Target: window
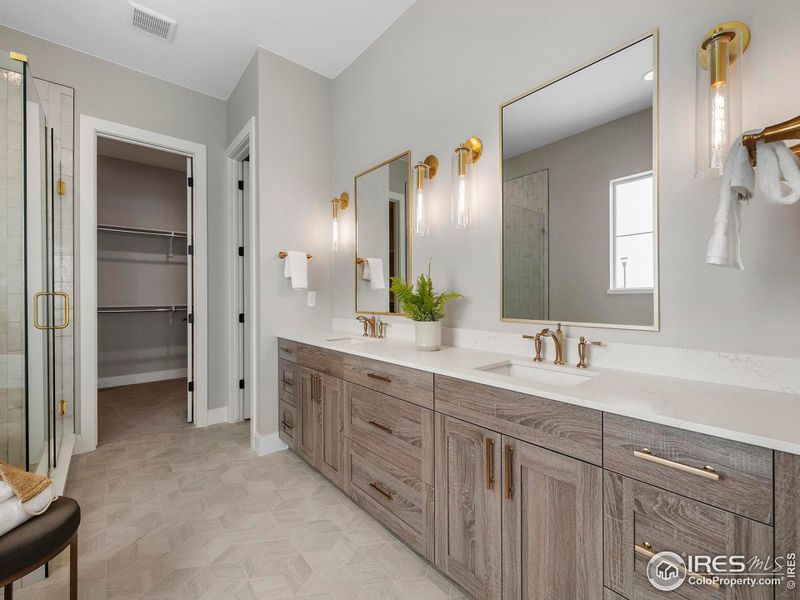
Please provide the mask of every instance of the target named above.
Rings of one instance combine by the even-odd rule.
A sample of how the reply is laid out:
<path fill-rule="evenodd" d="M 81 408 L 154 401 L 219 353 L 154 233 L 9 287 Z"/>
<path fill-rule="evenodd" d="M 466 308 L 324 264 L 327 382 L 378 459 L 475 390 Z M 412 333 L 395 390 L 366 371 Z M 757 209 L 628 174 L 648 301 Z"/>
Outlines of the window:
<path fill-rule="evenodd" d="M 609 293 L 645 293 L 652 292 L 654 279 L 653 172 L 647 172 L 611 180 L 610 185 L 610 284 Z"/>

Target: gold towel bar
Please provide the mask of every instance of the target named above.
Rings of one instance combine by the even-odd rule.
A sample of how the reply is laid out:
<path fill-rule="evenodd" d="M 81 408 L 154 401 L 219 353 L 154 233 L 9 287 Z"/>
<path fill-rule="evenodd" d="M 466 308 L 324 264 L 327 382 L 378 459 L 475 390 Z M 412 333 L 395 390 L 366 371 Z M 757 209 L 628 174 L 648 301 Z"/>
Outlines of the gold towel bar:
<path fill-rule="evenodd" d="M 796 139 L 800 139 L 800 114 L 792 119 L 767 127 L 760 132 L 743 136 L 742 141 L 743 145 L 747 147 L 750 155 L 751 162 L 755 167 L 756 161 L 756 146 L 758 142 L 764 142 L 766 143 Z M 790 149 L 800 160 L 800 143 L 791 147 Z"/>
<path fill-rule="evenodd" d="M 362 264 L 367 262 L 367 260 L 363 258 L 357 256 L 355 260 L 356 264 Z"/>
<path fill-rule="evenodd" d="M 279 258 L 284 259 L 289 255 L 286 251 L 280 251 L 278 254 Z M 312 255 L 307 253 L 306 255 L 308 260 L 313 259 Z"/>

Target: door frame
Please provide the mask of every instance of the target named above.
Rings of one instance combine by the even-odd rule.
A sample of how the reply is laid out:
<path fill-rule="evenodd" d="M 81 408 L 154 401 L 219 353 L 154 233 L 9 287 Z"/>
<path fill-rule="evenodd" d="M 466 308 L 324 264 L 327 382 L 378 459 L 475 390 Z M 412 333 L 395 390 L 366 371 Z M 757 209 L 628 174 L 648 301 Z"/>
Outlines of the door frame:
<path fill-rule="evenodd" d="M 244 390 L 245 401 L 250 407 L 250 446 L 257 452 L 256 426 L 258 417 L 259 380 L 258 371 L 260 351 L 258 342 L 259 320 L 258 295 L 259 285 L 259 238 L 257 234 L 258 214 L 258 194 L 256 136 L 256 117 L 251 117 L 230 143 L 225 151 L 226 175 L 225 181 L 228 224 L 228 236 L 227 243 L 229 274 L 227 324 L 230 351 L 228 373 L 229 379 L 228 422 L 241 421 L 238 381 L 238 351 L 233 351 L 239 347 L 237 292 L 237 270 L 236 230 L 238 186 L 237 163 L 249 155 L 249 201 L 244 208 L 244 217 L 249 245 L 246 251 L 250 256 L 248 272 L 244 275 L 248 283 L 245 299 L 245 321 L 244 326 L 249 343 L 245 350 L 245 358 L 249 368 Z"/>
<path fill-rule="evenodd" d="M 193 258 L 195 264 L 194 279 L 194 422 L 196 427 L 206 427 L 208 419 L 208 343 L 207 280 L 207 179 L 206 145 L 131 126 L 81 114 L 80 118 L 79 259 L 79 276 L 77 280 L 76 317 L 78 334 L 79 382 L 79 417 L 80 431 L 76 439 L 75 454 L 96 450 L 98 437 L 97 406 L 97 357 L 98 353 L 97 320 L 97 137 L 105 137 L 173 153 L 192 158 L 194 165 L 193 187 L 194 191 Z"/>

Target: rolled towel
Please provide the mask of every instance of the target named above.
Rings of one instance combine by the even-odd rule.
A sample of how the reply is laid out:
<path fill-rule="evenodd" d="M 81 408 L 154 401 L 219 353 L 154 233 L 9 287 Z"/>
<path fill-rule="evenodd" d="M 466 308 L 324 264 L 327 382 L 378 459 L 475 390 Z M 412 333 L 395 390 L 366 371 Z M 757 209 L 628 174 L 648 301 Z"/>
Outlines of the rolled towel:
<path fill-rule="evenodd" d="M 21 502 L 18 497 L 11 497 L 0 503 L 0 536 L 23 524 L 32 518 L 45 512 L 56 498 L 53 484 L 51 483 L 48 487 L 32 498 L 25 502 Z"/>
<path fill-rule="evenodd" d="M 0 478 L 13 492 L 22 502 L 26 502 L 41 492 L 46 488 L 52 484 L 52 480 L 48 477 L 36 473 L 28 472 L 8 464 L 0 461 Z"/>
<path fill-rule="evenodd" d="M 375 290 L 382 290 L 386 288 L 386 284 L 384 280 L 383 269 L 383 261 L 379 258 L 367 258 L 363 265 L 363 279 L 370 281 L 370 289 Z"/>
<path fill-rule="evenodd" d="M 308 289 L 308 278 L 307 274 L 308 266 L 308 260 L 306 252 L 292 251 L 288 251 L 285 259 L 284 274 L 285 278 L 291 279 L 292 288 L 296 290 Z"/>
<path fill-rule="evenodd" d="M 748 149 L 742 145 L 741 136 L 733 144 L 725 163 L 723 174 L 719 205 L 715 216 L 712 234 L 707 247 L 706 263 L 714 265 L 743 270 L 740 251 L 741 239 L 741 206 L 752 197 L 755 184 L 755 172 L 749 160 Z"/>
<path fill-rule="evenodd" d="M 0 478 L 0 503 L 14 496 L 14 493 L 11 487 L 2 480 Z"/>
<path fill-rule="evenodd" d="M 756 148 L 757 154 L 757 163 L 756 182 L 759 193 L 770 202 L 786 205 L 796 203 L 800 198 L 800 164 L 797 158 L 783 142 L 764 143 L 759 141 Z"/>

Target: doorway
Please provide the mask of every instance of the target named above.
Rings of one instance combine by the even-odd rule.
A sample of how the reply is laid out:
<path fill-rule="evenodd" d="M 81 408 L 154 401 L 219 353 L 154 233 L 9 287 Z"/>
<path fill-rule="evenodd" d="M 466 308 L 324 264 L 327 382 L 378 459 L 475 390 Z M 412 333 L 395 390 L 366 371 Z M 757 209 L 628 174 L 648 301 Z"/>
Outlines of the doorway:
<path fill-rule="evenodd" d="M 81 399 L 80 434 L 76 443 L 76 452 L 94 451 L 98 442 L 98 389 L 115 389 L 120 413 L 112 425 L 124 431 L 133 426 L 132 409 L 136 398 L 150 398 L 155 394 L 147 387 L 124 390 L 125 386 L 161 386 L 160 394 L 171 403 L 178 397 L 182 402 L 170 409 L 186 423 L 205 427 L 207 418 L 206 151 L 203 145 L 119 124 L 81 115 L 80 307 L 79 316 L 81 371 Z M 157 189 L 158 184 L 169 190 L 164 197 Z"/>

